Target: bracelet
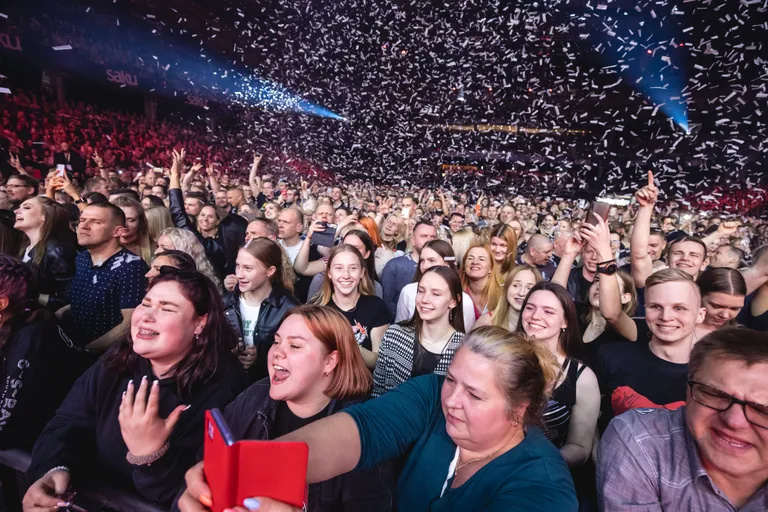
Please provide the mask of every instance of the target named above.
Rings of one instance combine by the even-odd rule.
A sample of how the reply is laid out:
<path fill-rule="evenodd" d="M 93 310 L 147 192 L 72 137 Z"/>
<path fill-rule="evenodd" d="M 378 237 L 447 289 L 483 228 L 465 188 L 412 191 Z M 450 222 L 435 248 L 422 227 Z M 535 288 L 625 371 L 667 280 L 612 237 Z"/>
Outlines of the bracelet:
<path fill-rule="evenodd" d="M 597 266 L 607 265 L 608 264 L 615 263 L 615 259 L 611 259 L 603 262 L 598 263 Z"/>
<path fill-rule="evenodd" d="M 69 474 L 70 472 L 70 471 L 68 467 L 64 466 L 57 466 L 47 471 L 43 476 L 46 476 L 51 473 L 55 471 L 59 471 L 59 470 L 68 472 Z"/>
<path fill-rule="evenodd" d="M 135 456 L 129 451 L 126 455 L 126 459 L 130 464 L 140 466 L 146 466 L 150 465 L 161 458 L 169 449 L 170 445 L 167 441 L 160 449 L 147 455 L 139 456 Z"/>

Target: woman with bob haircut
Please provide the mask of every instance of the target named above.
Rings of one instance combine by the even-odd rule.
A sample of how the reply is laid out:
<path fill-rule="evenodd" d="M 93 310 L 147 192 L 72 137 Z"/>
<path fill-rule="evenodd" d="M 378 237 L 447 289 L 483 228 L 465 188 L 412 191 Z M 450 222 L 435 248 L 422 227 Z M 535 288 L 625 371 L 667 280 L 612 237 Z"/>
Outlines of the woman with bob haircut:
<path fill-rule="evenodd" d="M 299 303 L 293 296 L 293 282 L 287 278 L 283 265 L 283 252 L 279 244 L 267 238 L 255 238 L 238 251 L 236 262 L 236 270 L 237 284 L 234 290 L 224 295 L 223 300 L 226 318 L 236 335 L 240 362 L 254 381 L 267 377 L 267 354 L 274 340 L 274 335 L 286 314 Z"/>
<path fill-rule="evenodd" d="M 490 248 L 498 268 L 501 279 L 505 279 L 511 270 L 515 268 L 515 263 L 517 256 L 518 243 L 514 229 L 510 226 L 506 224 L 500 224 L 491 231 L 489 238 L 490 244 Z"/>
<path fill-rule="evenodd" d="M 224 410 L 224 417 L 236 439 L 261 440 L 274 440 L 364 400 L 371 388 L 371 375 L 364 362 L 345 317 L 337 311 L 328 307 L 302 305 L 292 310 L 280 325 L 269 353 L 269 377 L 252 385 Z M 384 463 L 365 470 L 356 470 L 309 486 L 307 510 L 314 512 L 329 512 L 372 511 L 388 512 L 392 510 L 392 494 L 395 484 L 393 463 Z M 186 495 L 180 504 L 183 510 Z"/>
<path fill-rule="evenodd" d="M 372 396 L 377 397 L 398 386 L 407 379 L 434 372 L 444 376 L 456 351 L 463 341 L 465 328 L 462 314 L 456 312 L 462 310 L 462 299 L 461 282 L 455 270 L 447 266 L 434 266 L 424 272 L 418 283 L 415 312 L 410 320 L 389 327 L 383 338 L 374 372 L 374 385 Z"/>
<path fill-rule="evenodd" d="M 217 290 L 208 278 L 197 272 L 185 272 L 162 266 L 160 275 L 151 281 L 147 294 L 132 314 L 130 335 L 116 344 L 78 380 L 35 444 L 27 476 L 33 482 L 24 499 L 24 510 L 56 508 L 71 481 L 95 475 L 124 488 L 131 489 L 152 502 L 169 504 L 177 493 L 185 469 L 194 463 L 203 444 L 204 411 L 213 408 L 223 408 L 248 386 L 248 378 L 234 355 L 235 339 L 225 319 Z"/>
<path fill-rule="evenodd" d="M 722 327 L 732 325 L 744 306 L 747 294 L 747 287 L 744 277 L 738 270 L 724 267 L 709 268 L 700 274 L 696 281 L 701 293 L 703 306 L 706 310 L 704 321 L 696 326 L 694 344 L 708 334 Z"/>
<path fill-rule="evenodd" d="M 371 369 L 375 367 L 380 342 L 389 325 L 389 313 L 383 300 L 375 295 L 371 278 L 367 272 L 367 265 L 358 249 L 349 244 L 341 244 L 331 250 L 328 260 L 326 273 L 321 290 L 310 302 L 317 305 L 328 306 L 338 310 L 347 318 L 367 365 Z"/>
<path fill-rule="evenodd" d="M 350 471 L 371 468 L 382 461 L 400 459 L 403 463 L 396 491 L 396 509 L 403 511 L 458 511 L 575 512 L 578 507 L 572 480 L 565 462 L 537 425 L 557 375 L 556 365 L 547 349 L 521 335 L 496 327 L 484 327 L 471 331 L 456 354 L 445 377 L 431 374 L 412 379 L 380 397 L 348 408 L 285 436 L 280 440 L 307 442 L 310 455 L 307 478 L 310 484 L 327 480 Z M 180 502 L 181 512 L 199 512 L 207 510 L 202 504 L 210 495 L 201 463 L 186 472 L 187 489 Z M 298 511 L 262 497 L 256 497 L 262 510 Z M 233 511 L 242 512 L 247 509 L 233 507 Z"/>

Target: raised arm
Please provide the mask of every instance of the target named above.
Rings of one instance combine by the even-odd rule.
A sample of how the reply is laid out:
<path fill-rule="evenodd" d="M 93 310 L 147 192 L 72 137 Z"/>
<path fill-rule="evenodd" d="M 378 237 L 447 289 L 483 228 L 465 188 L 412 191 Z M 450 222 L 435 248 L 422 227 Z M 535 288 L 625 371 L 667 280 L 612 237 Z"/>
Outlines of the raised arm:
<path fill-rule="evenodd" d="M 653 173 L 648 171 L 648 184 L 635 193 L 637 200 L 640 205 L 632 233 L 630 249 L 632 276 L 636 286 L 644 289 L 646 280 L 653 272 L 653 262 L 648 252 L 650 236 L 650 225 L 655 203 L 658 197 L 658 190 L 654 183 Z"/>
<path fill-rule="evenodd" d="M 599 305 L 600 313 L 616 332 L 632 342 L 637 340 L 637 327 L 635 323 L 623 310 L 618 275 L 601 275 L 599 281 Z M 595 216 L 597 220 L 597 225 L 584 224 L 581 229 L 581 236 L 597 251 L 600 263 L 614 260 L 610 245 L 610 229 L 600 216 Z"/>
<path fill-rule="evenodd" d="M 575 234 L 567 240 L 563 255 L 551 280 L 552 282 L 560 285 L 567 289 L 569 277 L 576 257 L 580 254 L 584 247 L 585 241 L 581 240 L 578 234 Z"/>
<path fill-rule="evenodd" d="M 560 453 L 569 467 L 578 467 L 590 458 L 600 407 L 600 392 L 597 379 L 593 371 L 589 367 L 584 367 L 581 372 L 576 383 L 576 402 L 573 407 L 566 442 L 560 449 Z M 573 360 L 571 364 L 578 364 Z"/>
<path fill-rule="evenodd" d="M 307 231 L 307 235 L 294 261 L 294 270 L 299 274 L 306 276 L 311 277 L 324 271 L 326 267 L 325 261 L 321 260 L 309 261 L 309 257 L 312 234 L 316 231 L 321 231 L 324 229 L 320 222 L 317 221 L 310 224 Z"/>
<path fill-rule="evenodd" d="M 258 197 L 262 190 L 262 183 L 260 178 L 258 175 L 258 170 L 261 158 L 261 156 L 254 154 L 254 159 L 250 170 L 249 177 L 249 182 L 252 192 L 254 198 Z"/>
<path fill-rule="evenodd" d="M 188 192 L 191 188 L 191 184 L 195 177 L 197 172 L 203 167 L 202 163 L 198 162 L 193 164 L 189 172 L 184 175 L 181 182 L 181 188 L 184 193 Z"/>
<path fill-rule="evenodd" d="M 99 173 L 102 178 L 106 180 L 110 180 L 109 179 L 108 173 L 103 164 L 103 160 L 101 156 L 94 150 L 92 157 L 93 160 L 96 164 L 99 170 Z"/>

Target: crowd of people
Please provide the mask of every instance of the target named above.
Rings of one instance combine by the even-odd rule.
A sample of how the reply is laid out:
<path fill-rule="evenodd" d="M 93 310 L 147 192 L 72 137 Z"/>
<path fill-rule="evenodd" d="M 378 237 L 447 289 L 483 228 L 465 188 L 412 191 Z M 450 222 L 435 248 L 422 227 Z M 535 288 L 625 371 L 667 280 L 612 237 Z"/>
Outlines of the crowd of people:
<path fill-rule="evenodd" d="M 9 170 L 0 187 L 0 349 L 4 355 L 0 447 L 31 451 L 23 510 L 50 510 L 67 505 L 67 490 L 91 481 L 108 481 L 160 506 L 186 512 L 208 510 L 212 500 L 201 462 L 205 410 L 220 408 L 236 439 L 305 441 L 309 446 L 307 511 L 476 510 L 587 511 L 666 510 L 759 511 L 768 505 L 768 221 L 748 217 L 732 218 L 662 202 L 652 173 L 638 181 L 633 202 L 614 201 L 603 217 L 579 200 L 472 190 L 317 181 L 269 174 L 258 156 L 239 155 L 251 168 L 222 174 L 207 163 L 232 158 L 230 148 L 215 152 L 190 130 L 183 138 L 173 127 L 101 114 L 81 105 L 62 113 L 32 95 L 18 95 L 2 117 L 3 135 L 10 141 Z M 263 496 L 231 509 L 292 510 Z M 31 144 L 38 139 L 49 145 L 47 155 Z"/>

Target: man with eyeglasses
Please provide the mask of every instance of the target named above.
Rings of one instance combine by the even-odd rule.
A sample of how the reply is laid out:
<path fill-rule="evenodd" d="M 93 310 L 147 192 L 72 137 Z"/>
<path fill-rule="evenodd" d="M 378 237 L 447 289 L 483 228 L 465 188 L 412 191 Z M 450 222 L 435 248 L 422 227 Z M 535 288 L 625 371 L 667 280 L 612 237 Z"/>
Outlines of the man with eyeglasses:
<path fill-rule="evenodd" d="M 696 344 L 690 356 L 688 387 L 685 406 L 674 411 L 659 409 L 635 409 L 613 419 L 601 442 L 597 473 L 600 508 L 606 512 L 631 510 L 658 511 L 756 512 L 768 510 L 768 333 L 734 327 L 714 331 Z"/>

